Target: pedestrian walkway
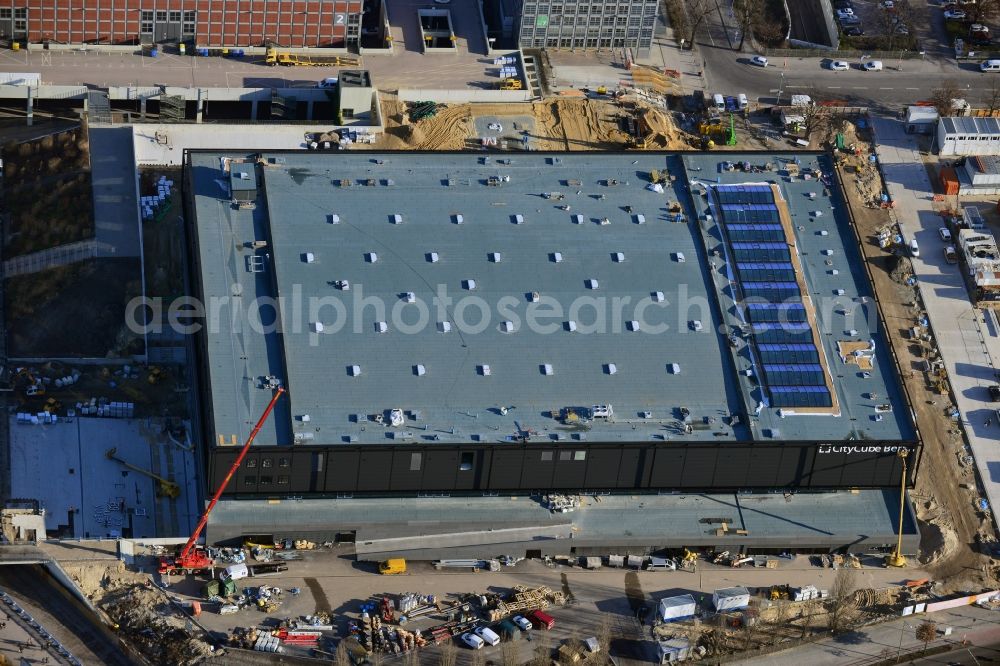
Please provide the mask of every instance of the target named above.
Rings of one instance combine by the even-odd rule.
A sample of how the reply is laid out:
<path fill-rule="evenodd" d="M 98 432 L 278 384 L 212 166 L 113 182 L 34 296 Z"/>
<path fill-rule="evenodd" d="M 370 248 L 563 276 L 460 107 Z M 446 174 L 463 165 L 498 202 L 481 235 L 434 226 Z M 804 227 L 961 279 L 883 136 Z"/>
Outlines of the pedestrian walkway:
<path fill-rule="evenodd" d="M 910 257 L 934 336 L 947 370 L 965 431 L 968 437 L 990 506 L 1000 507 L 1000 455 L 995 442 L 1000 438 L 1000 423 L 989 400 L 987 386 L 996 383 L 994 360 L 1000 361 L 1000 334 L 995 327 L 987 327 L 983 311 L 972 306 L 959 267 L 946 263 L 938 231 L 944 221 L 933 209 L 933 191 L 914 136 L 904 133 L 902 121 L 888 118 L 873 118 L 878 157 L 884 178 L 895 207 L 894 213 L 905 242 L 915 239 L 921 251 L 919 257 Z"/>
<path fill-rule="evenodd" d="M 637 64 L 647 65 L 661 71 L 668 70 L 674 70 L 680 73 L 679 83 L 681 95 L 688 95 L 697 90 L 706 90 L 704 61 L 698 51 L 680 49 L 680 40 L 675 38 L 674 32 L 670 26 L 665 24 L 665 18 L 661 15 L 657 20 L 663 22 L 654 33 L 649 57 L 636 59 Z"/>
<path fill-rule="evenodd" d="M 102 256 L 117 257 L 138 257 L 140 253 L 140 236 L 137 191 L 138 187 L 131 126 L 115 127 L 100 127 L 90 126 L 89 132 L 96 240 L 101 244 Z"/>

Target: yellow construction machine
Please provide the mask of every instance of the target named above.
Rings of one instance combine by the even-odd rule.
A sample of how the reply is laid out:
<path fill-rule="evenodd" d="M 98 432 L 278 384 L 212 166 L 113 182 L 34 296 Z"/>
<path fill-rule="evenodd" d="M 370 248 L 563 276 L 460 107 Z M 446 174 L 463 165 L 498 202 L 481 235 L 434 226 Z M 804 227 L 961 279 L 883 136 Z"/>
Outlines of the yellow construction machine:
<path fill-rule="evenodd" d="M 158 494 L 175 500 L 180 494 L 181 490 L 178 484 L 163 477 L 149 470 L 144 469 L 130 463 L 118 456 L 116 447 L 106 450 L 106 457 L 117 462 L 127 468 L 131 470 L 149 477 L 158 482 Z"/>

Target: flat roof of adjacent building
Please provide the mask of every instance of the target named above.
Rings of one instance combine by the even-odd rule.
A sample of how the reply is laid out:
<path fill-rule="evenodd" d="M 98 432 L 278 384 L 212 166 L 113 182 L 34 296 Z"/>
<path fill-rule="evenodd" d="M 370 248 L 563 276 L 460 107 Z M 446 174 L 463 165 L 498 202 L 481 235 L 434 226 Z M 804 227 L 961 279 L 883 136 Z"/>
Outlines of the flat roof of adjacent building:
<path fill-rule="evenodd" d="M 793 245 L 802 250 L 801 277 L 810 290 L 856 302 L 870 293 L 842 204 L 831 199 L 817 180 L 784 179 L 773 173 L 718 172 L 725 153 L 684 157 L 652 153 L 596 154 L 357 153 L 296 153 L 260 154 L 257 170 L 260 196 L 254 209 L 231 205 L 226 170 L 256 156 L 194 151 L 189 159 L 201 286 L 206 299 L 247 311 L 254 300 L 280 297 L 281 331 L 272 327 L 274 308 L 264 308 L 262 320 L 222 317 L 210 322 L 205 338 L 212 419 L 218 445 L 242 442 L 269 399 L 268 376 L 285 383 L 290 393 L 257 441 L 266 444 L 510 441 L 523 435 L 596 441 L 804 439 L 908 440 L 915 435 L 887 352 L 874 331 L 877 315 L 839 332 L 836 312 L 818 312 L 823 360 L 837 400 L 837 415 L 804 414 L 760 405 L 759 393 L 727 338 L 734 325 L 710 224 L 703 224 L 705 199 L 691 196 L 686 174 L 713 182 L 777 182 L 793 224 L 804 224 Z M 838 357 L 837 340 L 874 340 L 874 368 L 864 379 Z M 593 406 L 612 406 L 613 418 L 595 418 L 583 426 L 566 427 L 551 417 L 570 406 L 588 418 Z M 668 172 L 676 179 L 661 193 L 647 188 L 650 170 Z M 894 410 L 875 419 L 875 403 L 892 405 Z M 399 427 L 388 425 L 397 408 L 403 415 Z M 789 156 L 755 157 L 778 164 Z M 734 424 L 731 414 L 750 414 Z"/>
<path fill-rule="evenodd" d="M 980 134 L 993 135 L 1000 134 L 1000 121 L 996 118 L 954 117 L 945 117 L 940 119 L 942 126 L 947 134 L 963 133 L 966 134 Z"/>

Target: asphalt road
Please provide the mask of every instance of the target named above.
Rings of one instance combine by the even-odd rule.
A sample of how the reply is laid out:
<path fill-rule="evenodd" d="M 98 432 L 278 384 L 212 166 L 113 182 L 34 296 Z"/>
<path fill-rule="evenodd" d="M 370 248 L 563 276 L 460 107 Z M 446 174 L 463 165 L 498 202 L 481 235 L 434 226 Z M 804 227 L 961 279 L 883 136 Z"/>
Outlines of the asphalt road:
<path fill-rule="evenodd" d="M 772 58 L 767 68 L 750 65 L 751 53 L 739 53 L 723 48 L 715 48 L 701 44 L 700 49 L 705 64 L 709 91 L 733 95 L 742 92 L 759 101 L 773 103 L 781 90 L 783 100 L 787 103 L 791 94 L 807 94 L 818 100 L 843 100 L 852 106 L 870 106 L 894 111 L 914 102 L 929 99 L 931 90 L 947 81 L 953 82 L 973 106 L 990 99 L 994 86 L 1000 89 L 1000 74 L 988 74 L 978 71 L 978 62 L 957 64 L 953 61 L 925 59 L 883 61 L 884 70 L 878 73 L 861 70 L 860 59 L 853 59 L 849 71 L 833 71 L 828 68 L 829 58 Z"/>
<path fill-rule="evenodd" d="M 1000 646 L 967 646 L 922 659 L 918 659 L 910 661 L 903 660 L 899 663 L 912 664 L 918 666 L 981 666 L 985 664 L 997 663 L 1000 659 Z"/>

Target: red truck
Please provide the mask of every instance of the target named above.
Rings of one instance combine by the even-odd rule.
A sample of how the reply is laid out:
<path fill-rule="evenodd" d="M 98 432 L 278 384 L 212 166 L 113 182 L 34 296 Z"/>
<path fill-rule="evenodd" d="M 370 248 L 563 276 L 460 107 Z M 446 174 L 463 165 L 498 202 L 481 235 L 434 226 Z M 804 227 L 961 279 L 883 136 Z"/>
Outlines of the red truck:
<path fill-rule="evenodd" d="M 536 628 L 541 629 L 549 630 L 553 628 L 555 624 L 554 618 L 540 610 L 534 610 L 526 616 Z"/>

